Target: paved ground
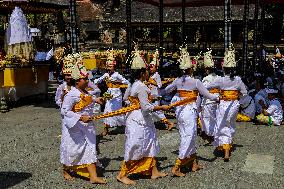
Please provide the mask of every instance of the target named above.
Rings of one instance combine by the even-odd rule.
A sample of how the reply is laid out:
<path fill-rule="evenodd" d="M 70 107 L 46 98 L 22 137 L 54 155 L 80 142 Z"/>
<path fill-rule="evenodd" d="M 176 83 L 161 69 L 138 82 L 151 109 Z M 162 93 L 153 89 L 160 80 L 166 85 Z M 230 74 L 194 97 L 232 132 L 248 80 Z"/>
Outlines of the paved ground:
<path fill-rule="evenodd" d="M 77 178 L 74 182 L 65 182 L 61 174 L 61 165 L 59 162 L 59 151 L 61 128 L 59 110 L 52 106 L 47 104 L 41 104 L 30 106 L 23 106 L 16 108 L 5 114 L 0 114 L 0 134 L 1 144 L 0 153 L 1 157 L 0 166 L 0 188 L 45 188 L 59 189 L 68 188 L 128 188 L 117 182 L 115 178 L 120 168 L 120 163 L 123 159 L 124 147 L 124 139 L 123 130 L 117 130 L 113 132 L 114 134 L 99 140 L 99 146 L 100 160 L 104 167 L 102 174 L 107 178 L 108 184 L 105 186 L 99 186 L 90 184 L 86 181 Z M 169 177 L 154 181 L 146 179 L 139 179 L 137 185 L 129 188 L 145 188 L 151 189 L 170 188 L 200 188 L 237 189 L 284 188 L 284 127 L 275 127 L 257 126 L 245 123 L 237 125 L 237 133 L 235 139 L 236 149 L 229 163 L 225 163 L 213 154 L 214 147 L 210 146 L 204 146 L 204 143 L 199 137 L 198 142 L 198 154 L 200 161 L 206 168 L 196 173 L 188 173 L 186 177 L 182 178 L 177 178 Z M 170 132 L 159 130 L 159 140 L 161 147 L 161 151 L 158 157 L 161 169 L 166 172 L 169 172 L 175 160 L 177 152 L 179 140 L 179 136 L 177 130 Z M 99 126 L 97 130 L 102 130 Z"/>

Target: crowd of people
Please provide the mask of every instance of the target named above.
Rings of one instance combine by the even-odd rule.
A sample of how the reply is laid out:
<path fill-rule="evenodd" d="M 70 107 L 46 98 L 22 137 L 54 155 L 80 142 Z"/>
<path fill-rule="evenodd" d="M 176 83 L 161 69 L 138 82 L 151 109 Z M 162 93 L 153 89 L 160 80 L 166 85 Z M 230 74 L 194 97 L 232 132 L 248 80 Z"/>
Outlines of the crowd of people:
<path fill-rule="evenodd" d="M 157 70 L 159 63 L 159 53 L 155 53 L 151 61 L 148 65 L 141 55 L 136 45 L 131 58 L 131 81 L 127 79 L 116 71 L 117 64 L 113 53 L 109 50 L 109 56 L 106 63 L 107 73 L 91 82 L 88 72 L 84 66 L 79 54 L 71 54 L 64 57 L 63 64 L 64 83 L 59 86 L 56 93 L 56 104 L 61 108 L 62 128 L 62 134 L 60 152 L 60 161 L 63 165 L 63 175 L 66 180 L 73 180 L 75 174 L 88 178 L 92 183 L 105 184 L 107 180 L 97 176 L 98 157 L 96 147 L 96 129 L 93 120 L 104 119 L 104 129 L 101 135 L 106 137 L 112 127 L 125 125 L 125 150 L 124 157 L 117 180 L 128 185 L 132 185 L 136 183 L 128 177 L 132 174 L 138 174 L 149 175 L 152 180 L 169 175 L 158 170 L 156 157 L 159 151 L 155 122 L 162 122 L 170 132 L 175 125 L 167 119 L 164 112 L 174 110 L 177 122 L 176 126 L 180 135 L 180 143 L 178 156 L 173 164 L 171 175 L 182 177 L 186 175 L 182 168 L 188 166 L 195 172 L 202 168 L 197 159 L 197 130 L 200 126 L 202 130 L 202 137 L 222 152 L 224 161 L 228 162 L 232 154 L 233 140 L 236 130 L 236 121 L 252 121 L 256 123 L 280 126 L 283 120 L 283 109 L 281 105 L 281 99 L 284 95 L 284 73 L 280 72 L 281 78 L 272 77 L 264 78 L 259 76 L 249 83 L 236 75 L 236 67 L 235 52 L 233 48 L 226 49 L 224 57 L 223 67 L 224 75 L 217 75 L 213 59 L 210 50 L 204 53 L 204 71 L 207 75 L 202 80 L 196 79 L 193 75 L 196 64 L 190 57 L 186 45 L 180 48 L 179 68 L 181 73 L 177 78 L 163 82 Z M 175 94 L 168 105 L 160 105 L 161 96 L 171 93 Z M 98 85 L 104 81 L 108 89 L 103 95 Z M 100 113 L 100 105 L 105 105 L 104 111 Z M 121 88 L 126 89 L 123 95 Z M 167 85 L 162 90 L 162 84 Z"/>

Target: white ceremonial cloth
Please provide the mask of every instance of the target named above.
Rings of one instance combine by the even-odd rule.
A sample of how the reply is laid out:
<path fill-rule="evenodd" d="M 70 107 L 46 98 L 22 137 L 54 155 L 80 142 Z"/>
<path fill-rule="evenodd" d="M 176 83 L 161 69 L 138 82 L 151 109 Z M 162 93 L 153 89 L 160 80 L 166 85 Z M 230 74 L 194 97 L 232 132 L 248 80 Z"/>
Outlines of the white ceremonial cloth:
<path fill-rule="evenodd" d="M 68 166 L 77 165 L 89 164 L 97 162 L 96 143 L 96 135 L 95 128 L 93 122 L 85 123 L 80 120 L 81 115 L 93 116 L 93 103 L 86 107 L 82 110 L 80 112 L 76 112 L 72 111 L 73 106 L 80 101 L 80 97 L 81 93 L 79 90 L 74 87 L 69 92 L 65 97 L 62 106 L 61 111 L 62 117 L 63 115 L 62 133 L 60 151 L 60 159 L 61 163 Z"/>
<path fill-rule="evenodd" d="M 153 98 L 160 96 L 160 88 L 162 87 L 162 83 L 161 78 L 158 72 L 155 72 L 151 77 L 152 79 L 156 81 L 157 85 L 158 86 L 152 85 L 151 84 L 147 87 L 149 88 L 151 92 L 151 96 L 155 97 Z M 158 111 L 154 112 L 155 123 L 157 121 L 159 121 L 166 118 L 165 113 L 164 115 L 163 111 Z M 152 104 L 155 106 L 159 106 L 160 105 L 160 101 L 156 101 Z"/>
<path fill-rule="evenodd" d="M 22 10 L 18 7 L 15 7 L 15 8 L 12 13 L 10 18 L 9 25 L 7 29 L 6 34 L 7 44 L 10 45 L 26 42 L 30 42 L 32 41 L 32 37 L 25 15 L 24 15 Z"/>
<path fill-rule="evenodd" d="M 208 136 L 214 136 L 214 129 L 216 126 L 216 120 L 217 122 L 216 116 L 216 112 L 218 107 L 218 103 L 215 101 L 213 101 L 205 97 L 203 97 L 202 100 L 202 108 L 200 116 L 201 119 L 202 129 Z M 209 75 L 203 78 L 202 82 L 205 87 L 209 90 L 214 88 L 218 88 L 215 83 L 215 80 L 219 78 L 219 76 L 215 74 L 209 74 Z"/>
<path fill-rule="evenodd" d="M 197 121 L 198 115 L 196 101 L 188 104 L 181 106 L 176 107 L 176 111 L 175 112 L 177 120 L 177 125 L 181 139 L 180 143 L 179 152 L 179 158 L 182 159 L 187 158 L 196 153 L 196 149 L 197 127 Z M 212 94 L 205 88 L 200 80 L 192 78 L 189 76 L 185 75 L 181 77 L 174 80 L 175 81 L 166 87 L 165 91 L 170 92 L 176 89 L 179 90 L 185 90 L 189 91 L 196 90 L 202 95 L 212 100 L 217 100 L 219 95 Z M 183 99 L 177 95 L 173 98 L 176 98 L 172 101 L 178 101 Z"/>
<path fill-rule="evenodd" d="M 122 108 L 122 93 L 120 89 L 121 88 L 108 88 L 107 92 L 111 94 L 113 97 L 113 98 L 107 101 L 105 105 L 104 113 L 106 113 L 117 110 Z M 99 78 L 94 80 L 94 84 L 97 84 L 102 82 L 103 81 L 108 79 L 112 81 L 120 82 L 129 86 L 130 86 L 130 82 L 117 72 L 114 72 L 111 76 L 109 73 L 105 73 L 104 75 Z M 104 119 L 104 123 L 109 126 L 112 127 L 125 125 L 125 116 L 123 115 L 119 115 L 121 116 L 117 116 L 106 118 Z"/>
<path fill-rule="evenodd" d="M 227 101 L 221 100 L 216 114 L 217 116 L 217 127 L 215 127 L 214 136 L 215 139 L 214 144 L 216 146 L 220 146 L 224 144 L 231 144 L 235 131 L 236 118 L 238 113 L 240 104 L 238 100 L 231 101 Z M 241 78 L 237 76 L 232 79 L 228 76 L 227 75 L 223 77 L 221 77 L 217 80 L 216 81 L 217 84 L 221 90 L 238 90 L 243 96 L 247 95 L 246 85 L 242 82 Z"/>
<path fill-rule="evenodd" d="M 126 136 L 124 161 L 134 160 L 138 160 L 144 157 L 155 157 L 159 151 L 159 147 L 157 139 L 156 129 L 154 123 L 152 114 L 154 106 L 149 102 L 148 98 L 148 94 L 150 94 L 150 91 L 146 85 L 137 79 L 133 84 L 130 91 L 130 96 L 139 98 L 141 109 L 132 111 L 126 115 L 126 122 L 125 134 Z"/>

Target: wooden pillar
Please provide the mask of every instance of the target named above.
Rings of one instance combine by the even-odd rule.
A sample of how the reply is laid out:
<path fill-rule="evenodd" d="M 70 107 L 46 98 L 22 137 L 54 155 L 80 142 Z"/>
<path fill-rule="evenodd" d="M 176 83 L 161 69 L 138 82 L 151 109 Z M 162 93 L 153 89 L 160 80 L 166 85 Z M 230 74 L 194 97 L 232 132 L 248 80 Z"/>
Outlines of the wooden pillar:
<path fill-rule="evenodd" d="M 224 31 L 225 35 L 225 40 L 224 45 L 225 49 L 230 47 L 231 41 L 231 0 L 225 0 L 224 5 L 224 15 L 225 27 Z"/>
<path fill-rule="evenodd" d="M 132 40 L 131 42 L 132 38 L 131 35 L 132 37 L 131 21 L 131 0 L 126 0 L 126 33 L 127 49 L 127 57 L 129 57 L 131 55 L 132 47 L 131 48 Z"/>
<path fill-rule="evenodd" d="M 242 74 L 245 75 L 246 75 L 246 70 L 248 67 L 248 24 L 249 8 L 249 0 L 244 0 L 244 9 L 243 26 L 243 55 L 242 70 Z"/>
<path fill-rule="evenodd" d="M 160 67 L 162 66 L 163 60 L 163 9 L 164 5 L 163 0 L 160 0 L 159 3 L 159 49 Z"/>
<path fill-rule="evenodd" d="M 186 39 L 185 30 L 186 30 L 186 26 L 185 11 L 185 0 L 182 0 L 182 42 L 184 43 Z"/>
<path fill-rule="evenodd" d="M 259 0 L 256 0 L 255 3 L 254 21 L 254 27 L 253 44 L 253 58 L 254 58 L 253 62 L 253 66 L 252 67 L 254 71 L 258 63 L 257 61 L 258 57 L 258 51 L 257 47 L 258 43 L 258 24 L 259 8 Z"/>
<path fill-rule="evenodd" d="M 265 47 L 264 46 L 264 34 L 265 18 L 265 5 L 264 0 L 261 0 L 261 34 L 260 38 L 261 42 L 260 40 L 261 46 L 260 44 L 261 48 Z M 261 66 L 265 60 L 264 61 L 264 57 L 261 53 Z M 263 49 L 261 49 L 262 52 Z"/>
<path fill-rule="evenodd" d="M 74 53 L 78 52 L 77 30 L 76 15 L 76 0 L 70 0 L 70 11 L 71 23 L 70 21 L 71 29 L 71 41 L 72 53 Z"/>

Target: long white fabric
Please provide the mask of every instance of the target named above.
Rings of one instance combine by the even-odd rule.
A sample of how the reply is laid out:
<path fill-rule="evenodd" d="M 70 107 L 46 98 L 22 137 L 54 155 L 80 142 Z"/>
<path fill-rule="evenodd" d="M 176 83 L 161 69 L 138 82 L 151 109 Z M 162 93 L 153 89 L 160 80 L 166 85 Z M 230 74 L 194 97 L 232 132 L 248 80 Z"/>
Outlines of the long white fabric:
<path fill-rule="evenodd" d="M 113 98 L 107 101 L 105 105 L 104 113 L 106 113 L 117 110 L 122 108 L 122 94 L 120 88 L 108 88 L 107 92 L 111 94 L 113 97 Z M 121 75 L 117 72 L 115 72 L 112 74 L 106 73 L 102 76 L 99 78 L 94 80 L 94 84 L 97 84 L 107 79 L 112 81 L 119 82 L 126 84 L 129 86 L 130 86 L 130 82 L 128 81 Z M 104 123 L 109 126 L 112 127 L 125 125 L 125 116 L 123 115 L 119 115 L 121 116 L 117 116 L 106 118 L 104 119 Z"/>
<path fill-rule="evenodd" d="M 150 85 L 148 86 L 151 92 L 151 95 L 155 98 L 159 96 L 160 96 L 160 89 L 162 86 L 162 82 L 160 76 L 158 72 L 155 72 L 151 77 L 152 79 L 156 81 L 157 85 L 158 86 L 152 85 Z M 155 112 L 154 113 L 155 121 L 159 121 L 166 118 L 163 112 L 161 111 L 157 111 Z M 152 104 L 156 106 L 160 105 L 160 101 L 156 101 Z"/>
<path fill-rule="evenodd" d="M 153 110 L 154 106 L 149 102 L 148 98 L 148 94 L 150 94 L 150 91 L 147 86 L 140 81 L 136 80 L 131 87 L 129 95 L 133 97 L 138 97 L 140 103 L 141 109 L 137 110 L 131 112 L 126 115 L 126 126 L 125 133 L 126 137 L 125 148 L 125 154 L 124 159 L 125 161 L 134 160 L 138 160 L 144 157 L 155 157 L 159 151 L 159 146 L 158 144 L 156 131 L 153 118 Z"/>
<path fill-rule="evenodd" d="M 214 136 L 214 129 L 216 126 L 216 121 L 217 121 L 216 117 L 216 113 L 218 105 L 219 104 L 215 101 L 213 101 L 205 97 L 203 97 L 202 100 L 202 110 L 200 115 L 202 126 L 202 130 L 209 136 Z M 220 77 L 215 74 L 209 74 L 209 75 L 203 78 L 202 82 L 207 89 L 209 90 L 217 87 L 215 83 L 215 80 Z"/>
<path fill-rule="evenodd" d="M 179 158 L 182 159 L 192 156 L 191 155 L 196 153 L 196 148 L 197 126 L 197 122 L 198 114 L 196 101 L 188 104 L 181 106 L 176 107 L 176 111 L 175 112 L 177 120 L 177 125 L 181 139 L 179 149 Z M 204 87 L 201 81 L 190 77 L 190 76 L 185 75 L 179 78 L 178 78 L 171 84 L 166 87 L 165 91 L 170 92 L 176 89 L 179 90 L 188 90 L 186 91 L 198 90 L 200 94 L 212 100 L 217 100 L 219 95 L 210 94 L 208 90 Z M 177 95 L 173 98 L 177 101 L 183 99 Z"/>
<path fill-rule="evenodd" d="M 216 146 L 220 146 L 224 144 L 231 144 L 235 131 L 236 118 L 238 113 L 239 107 L 240 105 L 238 100 L 231 101 L 227 101 L 221 100 L 216 114 L 217 116 L 217 127 L 215 128 L 214 135 L 215 140 L 213 144 Z M 240 77 L 235 76 L 232 80 L 229 76 L 225 76 L 220 78 L 215 81 L 221 90 L 238 90 L 243 96 L 248 94 L 247 93 L 246 87 L 245 85 L 242 81 Z"/>
<path fill-rule="evenodd" d="M 80 120 L 81 115 L 86 115 L 93 116 L 93 103 L 86 107 L 82 110 L 80 112 L 76 112 L 72 111 L 73 106 L 80 101 L 80 97 L 81 93 L 79 90 L 74 87 L 70 91 L 65 97 L 62 105 L 61 112 L 63 117 L 62 128 L 62 134 L 60 150 L 60 162 L 65 165 L 69 166 L 76 165 L 90 164 L 96 162 L 97 162 L 96 143 L 96 133 L 95 128 L 93 122 L 85 123 Z"/>

